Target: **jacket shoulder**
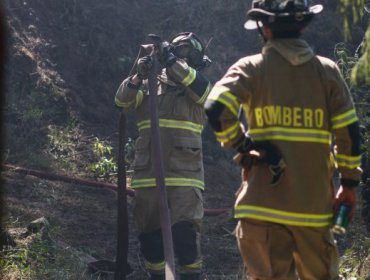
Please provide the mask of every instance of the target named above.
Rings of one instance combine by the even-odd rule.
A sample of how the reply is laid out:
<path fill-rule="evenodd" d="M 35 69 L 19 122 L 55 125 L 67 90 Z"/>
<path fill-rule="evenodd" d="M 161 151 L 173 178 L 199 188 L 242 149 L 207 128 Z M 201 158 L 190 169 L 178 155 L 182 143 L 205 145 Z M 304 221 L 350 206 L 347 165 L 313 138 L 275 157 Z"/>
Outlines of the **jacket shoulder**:
<path fill-rule="evenodd" d="M 262 54 L 258 54 L 254 55 L 243 57 L 238 60 L 229 68 L 229 72 L 235 72 L 233 71 L 242 72 L 253 72 L 260 68 L 262 66 L 263 58 Z"/>
<path fill-rule="evenodd" d="M 246 66 L 248 65 L 252 65 L 256 66 L 262 63 L 263 59 L 263 58 L 262 54 L 254 54 L 256 55 L 252 55 L 241 58 L 234 64 L 238 65 L 242 65 Z"/>
<path fill-rule="evenodd" d="M 321 56 L 316 55 L 315 57 L 317 60 L 324 68 L 329 69 L 333 69 L 337 70 L 338 68 L 337 64 L 335 63 L 337 62 L 335 62 L 329 58 Z"/>

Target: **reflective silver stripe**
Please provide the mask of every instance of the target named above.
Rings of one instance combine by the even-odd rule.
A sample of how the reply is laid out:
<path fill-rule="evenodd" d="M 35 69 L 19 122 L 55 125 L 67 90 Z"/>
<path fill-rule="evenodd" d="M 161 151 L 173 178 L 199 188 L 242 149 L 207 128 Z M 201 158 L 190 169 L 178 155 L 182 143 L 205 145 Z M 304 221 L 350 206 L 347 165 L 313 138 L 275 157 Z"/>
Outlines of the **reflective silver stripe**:
<path fill-rule="evenodd" d="M 187 178 L 166 177 L 168 178 L 165 178 L 165 185 L 170 187 L 174 186 L 178 186 L 195 187 L 204 190 L 204 183 L 202 180 Z M 146 179 L 133 179 L 132 183 L 131 184 L 131 188 L 141 188 L 152 187 L 156 187 L 156 179 L 154 178 L 150 178 Z"/>
<path fill-rule="evenodd" d="M 337 154 L 336 157 L 336 159 L 338 166 L 351 168 L 351 169 L 355 168 L 360 167 L 361 163 L 361 155 L 357 156 L 349 156 L 341 154 Z"/>
<path fill-rule="evenodd" d="M 162 128 L 171 128 L 189 130 L 196 133 L 201 133 L 203 129 L 203 125 L 202 125 L 188 121 L 173 120 L 165 119 L 159 119 L 159 126 Z M 139 131 L 150 128 L 151 126 L 150 120 L 145 120 L 137 123 L 137 124 Z"/>
<path fill-rule="evenodd" d="M 266 221 L 290 225 L 300 226 L 319 227 L 324 227 L 330 225 L 333 217 L 332 213 L 324 214 L 311 214 L 291 212 L 273 209 L 264 207 L 248 205 L 237 205 L 235 208 L 235 212 L 234 214 L 235 218 L 249 218 Z"/>
<path fill-rule="evenodd" d="M 250 133 L 251 137 L 255 140 L 280 140 L 289 141 L 308 142 L 312 142 L 330 144 L 331 142 L 331 133 L 325 130 L 307 129 L 286 128 L 282 127 L 270 127 L 268 128 L 254 129 L 250 129 Z"/>
<path fill-rule="evenodd" d="M 358 120 L 355 109 L 353 109 L 334 117 L 331 119 L 332 123 L 332 128 L 334 129 L 338 129 L 346 126 L 357 121 L 359 121 Z"/>

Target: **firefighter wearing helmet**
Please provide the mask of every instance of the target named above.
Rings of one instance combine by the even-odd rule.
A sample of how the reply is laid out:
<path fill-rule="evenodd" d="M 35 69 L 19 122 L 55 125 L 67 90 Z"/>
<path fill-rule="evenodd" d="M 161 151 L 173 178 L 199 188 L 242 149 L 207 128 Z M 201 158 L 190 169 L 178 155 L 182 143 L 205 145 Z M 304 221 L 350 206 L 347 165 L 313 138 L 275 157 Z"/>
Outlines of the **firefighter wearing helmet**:
<path fill-rule="evenodd" d="M 326 280 L 338 278 L 338 253 L 331 227 L 334 215 L 340 205 L 346 205 L 352 217 L 356 201 L 356 188 L 361 177 L 360 160 L 360 137 L 358 120 L 352 99 L 347 86 L 336 64 L 330 59 L 316 55 L 306 41 L 299 39 L 302 31 L 322 9 L 321 5 L 309 6 L 308 0 L 255 0 L 247 14 L 248 21 L 244 24 L 246 29 L 258 29 L 265 42 L 261 53 L 242 58 L 229 68 L 223 78 L 216 83 L 205 103 L 206 114 L 218 140 L 224 148 L 234 148 L 237 153 L 235 158 L 243 169 L 242 183 L 237 195 L 234 214 L 239 221 L 235 231 L 240 252 L 251 279 L 307 279 Z M 336 193 L 331 179 L 336 166 L 341 175 L 340 180 L 341 185 Z M 240 106 L 244 111 L 246 127 L 242 127 L 239 112 Z M 336 147 L 335 160 L 332 151 L 334 138 Z"/>
<path fill-rule="evenodd" d="M 203 202 L 202 195 L 204 188 L 204 171 L 202 159 L 202 143 L 201 134 L 206 121 L 203 105 L 211 89 L 211 85 L 207 78 L 201 73 L 202 69 L 208 66 L 210 61 L 206 55 L 204 45 L 197 35 L 191 32 L 183 32 L 175 36 L 168 42 L 163 42 L 158 52 L 158 58 L 164 67 L 157 77 L 158 83 L 158 113 L 165 181 L 172 228 L 175 255 L 177 259 L 179 279 L 184 280 L 195 280 L 200 278 L 202 266 L 202 257 L 200 253 L 200 229 L 203 216 Z M 160 223 L 159 205 L 157 194 L 154 162 L 152 158 L 152 150 L 150 128 L 150 112 L 148 86 L 148 73 L 151 69 L 153 61 L 152 56 L 144 56 L 137 61 L 137 73 L 126 78 L 121 84 L 116 92 L 115 103 L 126 111 L 135 111 L 139 136 L 136 140 L 135 145 L 134 174 L 130 185 L 135 191 L 133 215 L 139 232 L 140 249 L 145 261 L 146 268 L 150 275 L 150 279 L 157 280 L 165 279 L 165 264 Z"/>

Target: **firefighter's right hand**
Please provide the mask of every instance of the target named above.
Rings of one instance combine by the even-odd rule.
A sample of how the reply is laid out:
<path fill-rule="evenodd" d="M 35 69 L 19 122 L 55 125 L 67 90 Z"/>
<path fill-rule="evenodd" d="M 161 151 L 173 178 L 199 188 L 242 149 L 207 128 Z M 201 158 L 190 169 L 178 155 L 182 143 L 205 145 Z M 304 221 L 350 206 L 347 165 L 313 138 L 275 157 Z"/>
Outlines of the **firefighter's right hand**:
<path fill-rule="evenodd" d="M 142 57 L 138 60 L 137 65 L 137 73 L 138 77 L 142 80 L 144 80 L 148 78 L 148 74 L 151 69 L 153 65 L 153 60 L 151 56 L 147 55 L 147 56 Z"/>
<path fill-rule="evenodd" d="M 357 188 L 353 187 L 340 186 L 340 187 L 337 192 L 334 205 L 334 211 L 337 212 L 339 208 L 340 204 L 345 204 L 349 206 L 350 208 L 349 218 L 351 221 L 353 217 L 356 204 L 356 189 Z"/>
<path fill-rule="evenodd" d="M 252 151 L 244 152 L 240 152 L 235 155 L 233 159 L 235 163 L 236 163 L 245 169 L 248 170 L 255 164 L 260 160 L 261 155 L 258 151 L 254 150 L 250 150 Z"/>
<path fill-rule="evenodd" d="M 237 164 L 246 169 L 249 170 L 251 167 L 256 161 L 260 156 L 258 152 L 254 151 L 252 151 L 253 147 L 253 142 L 249 136 L 245 135 L 244 135 L 242 140 L 237 142 L 239 143 L 238 144 L 233 146 L 236 150 L 238 153 L 234 157 L 233 159 Z"/>

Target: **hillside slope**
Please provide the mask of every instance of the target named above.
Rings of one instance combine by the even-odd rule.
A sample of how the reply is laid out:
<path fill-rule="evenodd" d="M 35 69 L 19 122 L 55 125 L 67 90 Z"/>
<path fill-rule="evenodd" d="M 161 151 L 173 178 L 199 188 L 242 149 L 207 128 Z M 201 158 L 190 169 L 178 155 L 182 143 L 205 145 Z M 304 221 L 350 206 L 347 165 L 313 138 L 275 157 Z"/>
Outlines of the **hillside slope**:
<path fill-rule="evenodd" d="M 244 31 L 245 12 L 251 1 L 233 0 L 162 0 L 158 1 L 144 0 L 61 0 L 55 1 L 33 0 L 6 0 L 4 5 L 8 30 L 8 60 L 6 66 L 6 92 L 5 123 L 6 133 L 5 162 L 60 174 L 116 182 L 116 174 L 112 172 L 104 177 L 97 177 L 90 166 L 104 156 L 95 154 L 94 147 L 97 139 L 107 146 L 114 147 L 111 155 L 115 160 L 117 152 L 119 111 L 114 107 L 113 100 L 116 89 L 123 78 L 129 73 L 140 45 L 148 42 L 147 34 L 154 33 L 166 38 L 182 31 L 193 31 L 209 43 L 208 54 L 214 64 L 205 72 L 212 82 L 218 80 L 230 65 L 239 57 L 259 51 L 261 42 L 256 33 Z M 6 182 L 6 201 L 8 212 L 5 218 L 7 227 L 17 226 L 23 227 L 36 218 L 46 216 L 57 230 L 56 237 L 77 249 L 87 251 L 98 258 L 114 259 L 116 234 L 116 195 L 114 191 L 93 189 L 88 187 L 47 181 L 28 176 L 21 176 L 8 171 L 4 175 Z M 241 264 L 232 233 L 235 223 L 230 212 L 222 216 L 205 218 L 203 248 L 207 272 L 211 279 L 238 279 L 243 274 Z M 222 151 L 208 127 L 203 134 L 206 178 L 205 204 L 207 208 L 232 208 L 234 193 L 239 185 L 239 168 L 233 164 L 231 152 Z M 325 14 L 317 19 L 308 29 L 305 37 L 319 54 L 332 57 L 335 44 L 343 40 L 339 18 L 335 12 L 336 0 L 326 0 L 325 5 Z M 140 279 L 144 276 L 133 228 L 130 244 L 130 262 L 135 270 L 131 279 Z M 354 234 L 360 233 L 359 241 L 363 238 L 363 229 L 360 223 L 359 230 L 340 240 L 343 247 L 351 249 Z M 355 26 L 353 34 L 353 44 L 347 43 L 351 52 L 362 38 L 361 26 Z M 135 138 L 137 133 L 133 124 L 134 116 L 129 115 L 128 128 L 129 137 Z"/>

